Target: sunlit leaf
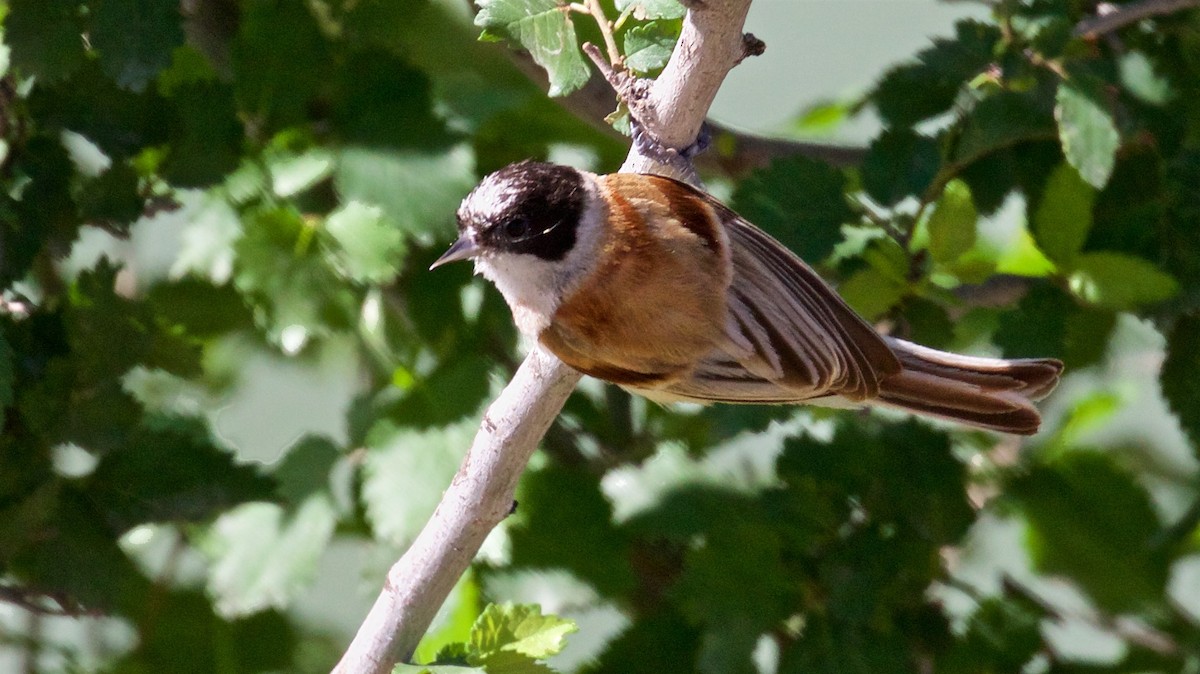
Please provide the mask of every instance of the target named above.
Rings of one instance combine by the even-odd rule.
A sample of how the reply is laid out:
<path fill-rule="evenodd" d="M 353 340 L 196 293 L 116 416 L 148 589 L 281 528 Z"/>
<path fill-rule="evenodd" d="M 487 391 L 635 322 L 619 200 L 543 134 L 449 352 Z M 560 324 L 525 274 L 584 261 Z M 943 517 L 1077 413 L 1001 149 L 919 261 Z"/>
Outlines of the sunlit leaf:
<path fill-rule="evenodd" d="M 1092 210 L 1096 194 L 1094 188 L 1082 179 L 1077 171 L 1068 164 L 1061 164 L 1048 179 L 1040 201 L 1033 216 L 1033 232 L 1040 247 L 1051 259 L 1061 264 L 1069 265 L 1082 248 L 1093 223 Z"/>
<path fill-rule="evenodd" d="M 555 0 L 478 0 L 479 11 L 475 18 L 475 25 L 489 31 L 502 31 L 528 51 L 534 60 L 546 70 L 550 83 L 549 96 L 564 96 L 579 88 L 588 80 L 591 72 L 583 60 L 570 13 Z"/>
<path fill-rule="evenodd" d="M 951 261 L 959 257 L 974 246 L 976 238 L 976 227 L 978 216 L 972 200 L 970 189 L 965 182 L 955 180 L 947 184 L 928 221 L 930 253 L 935 261 Z"/>
<path fill-rule="evenodd" d="M 678 28 L 656 21 L 631 28 L 624 36 L 624 53 L 626 66 L 637 73 L 648 73 L 664 67 L 672 52 L 678 36 Z"/>
<path fill-rule="evenodd" d="M 1071 291 L 1082 300 L 1095 305 L 1115 309 L 1127 309 L 1168 299 L 1178 292 L 1179 286 L 1175 279 L 1142 258 L 1112 252 L 1093 252 L 1080 255 L 1068 280 Z"/>
<path fill-rule="evenodd" d="M 1120 136 L 1110 113 L 1098 102 L 1099 92 L 1087 89 L 1073 81 L 1065 81 L 1059 87 L 1056 101 L 1055 116 L 1058 122 L 1060 139 L 1067 160 L 1087 182 L 1097 188 L 1102 188 L 1112 174 L 1116 151 L 1120 143 Z"/>

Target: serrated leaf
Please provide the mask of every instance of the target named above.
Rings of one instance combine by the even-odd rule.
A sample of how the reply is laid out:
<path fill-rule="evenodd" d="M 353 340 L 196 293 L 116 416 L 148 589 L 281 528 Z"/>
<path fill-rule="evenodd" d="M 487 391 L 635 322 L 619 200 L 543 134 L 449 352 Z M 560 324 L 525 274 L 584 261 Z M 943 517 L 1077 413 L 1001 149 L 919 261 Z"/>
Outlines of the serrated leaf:
<path fill-rule="evenodd" d="M 318 562 L 332 536 L 337 520 L 335 509 L 329 497 L 318 493 L 309 497 L 291 513 L 279 505 L 268 503 L 253 503 L 241 506 L 221 516 L 213 525 L 201 546 L 214 561 L 208 580 L 208 591 L 215 599 L 215 609 L 226 617 L 249 615 L 270 607 L 283 608 L 312 581 Z"/>
<path fill-rule="evenodd" d="M 1033 218 L 1033 233 L 1040 248 L 1050 258 L 1061 265 L 1069 267 L 1084 244 L 1093 223 L 1093 207 L 1096 196 L 1095 189 L 1081 178 L 1079 173 L 1069 164 L 1064 163 L 1059 165 L 1049 177 Z"/>
<path fill-rule="evenodd" d="M 793 157 L 774 161 L 770 167 L 756 171 L 740 183 L 732 198 L 732 205 L 737 212 L 768 232 L 809 263 L 816 263 L 828 256 L 841 238 L 841 225 L 853 219 L 854 215 L 845 198 L 846 178 L 841 172 L 823 163 L 801 157 Z"/>
<path fill-rule="evenodd" d="M 1120 135 L 1108 110 L 1097 101 L 1098 94 L 1088 91 L 1073 81 L 1066 81 L 1060 84 L 1056 97 L 1055 113 L 1064 154 L 1067 160 L 1087 182 L 1098 189 L 1104 187 L 1112 173 L 1117 149 L 1120 143 Z"/>
<path fill-rule="evenodd" d="M 12 64 L 26 73 L 47 81 L 59 80 L 67 77 L 82 64 L 85 55 L 80 7 L 78 0 L 9 0 L 9 11 L 4 23 L 4 41 L 11 49 Z"/>
<path fill-rule="evenodd" d="M 122 449 L 106 454 L 87 481 L 87 493 L 100 509 L 110 526 L 116 531 L 124 531 L 140 523 L 153 522 L 194 522 L 206 520 L 221 511 L 248 501 L 268 498 L 274 493 L 274 483 L 253 466 L 235 463 L 233 453 L 215 444 L 202 421 L 182 418 L 149 418 L 131 434 Z"/>
<path fill-rule="evenodd" d="M 591 74 L 582 57 L 570 13 L 556 0 L 478 0 L 477 4 L 480 10 L 475 16 L 475 25 L 486 30 L 502 30 L 530 53 L 535 62 L 546 70 L 550 85 L 548 94 L 553 97 L 568 95 L 586 83 Z"/>
<path fill-rule="evenodd" d="M 951 157 L 956 164 L 964 165 L 972 163 L 991 153 L 1006 149 L 1021 143 L 1056 138 L 1056 129 L 1051 111 L 1038 98 L 1028 94 L 1005 92 L 989 96 L 975 105 L 966 118 Z"/>
<path fill-rule="evenodd" d="M 233 79 L 239 108 L 257 124 L 259 133 L 268 134 L 279 128 L 303 121 L 307 104 L 327 81 L 329 71 L 336 60 L 330 52 L 329 46 L 307 4 L 300 2 L 275 2 L 271 0 L 252 0 L 242 3 L 237 35 L 230 48 L 230 60 L 234 75 Z"/>
<path fill-rule="evenodd" d="M 1112 309 L 1123 310 L 1163 301 L 1175 295 L 1179 289 L 1177 281 L 1171 276 L 1144 259 L 1119 253 L 1102 251 L 1086 253 L 1079 256 L 1068 279 L 1069 288 L 1077 297 L 1091 304 Z"/>
<path fill-rule="evenodd" d="M 871 94 L 871 98 L 885 121 L 894 126 L 910 126 L 951 109 L 960 90 L 993 60 L 992 47 L 1001 36 L 996 27 L 973 21 L 961 21 L 956 27 L 956 39 L 936 39 L 933 46 L 917 54 L 917 62 L 898 66 L 887 72 Z"/>
<path fill-rule="evenodd" d="M 388 421 L 377 422 L 367 434 L 366 443 L 367 451 L 362 463 L 363 477 L 361 494 L 367 517 L 376 536 L 403 545 L 413 539 L 433 512 L 451 481 L 472 441 L 477 428 L 477 422 L 472 418 L 449 426 L 424 432 L 401 428 Z"/>
<path fill-rule="evenodd" d="M 92 47 L 99 53 L 99 61 L 104 71 L 121 87 L 137 92 L 144 91 L 150 81 L 171 64 L 172 51 L 183 43 L 184 37 L 179 3 L 172 0 L 110 0 L 95 7 L 89 36 Z"/>
<path fill-rule="evenodd" d="M 975 244 L 978 215 L 973 202 L 970 188 L 965 182 L 956 179 L 948 183 L 929 218 L 928 225 L 930 254 L 936 262 L 949 262 L 955 260 L 972 248 Z"/>
<path fill-rule="evenodd" d="M 405 244 L 402 231 L 384 218 L 382 209 L 376 206 L 368 206 L 356 201 L 351 201 L 327 216 L 323 231 L 329 242 L 329 254 L 335 267 L 348 279 L 362 283 L 382 283 L 394 277 L 403 258 Z"/>
<path fill-rule="evenodd" d="M 472 629 L 470 645 L 478 656 L 485 659 L 492 654 L 504 651 L 516 653 L 535 659 L 543 659 L 559 653 L 565 645 L 565 637 L 579 630 L 574 621 L 550 615 L 543 615 L 539 606 L 506 603 L 501 605 L 490 604 L 477 619 Z"/>
<path fill-rule="evenodd" d="M 878 203 L 885 206 L 891 206 L 910 196 L 919 196 L 928 188 L 937 173 L 941 160 L 937 144 L 933 139 L 905 129 L 897 130 L 885 130 L 871 145 L 861 167 L 861 176 L 864 189 Z"/>
<path fill-rule="evenodd" d="M 390 220 L 404 231 L 427 242 L 446 239 L 453 231 L 453 214 L 462 198 L 475 183 L 472 154 L 468 146 L 460 145 L 448 151 L 429 153 L 408 150 L 394 151 L 350 147 L 339 152 L 334 176 L 336 188 L 345 201 L 358 201 L 367 205 L 381 207 Z"/>
<path fill-rule="evenodd" d="M 1170 565 L 1167 553 L 1152 543 L 1160 525 L 1149 496 L 1130 474 L 1116 466 L 1110 457 L 1096 452 L 1073 452 L 1061 456 L 1050 463 L 1038 466 L 1012 484 L 1010 491 L 1026 516 L 1031 556 L 1042 571 L 1065 575 L 1081 585 L 1101 607 L 1114 612 L 1125 612 L 1160 601 Z"/>
<path fill-rule="evenodd" d="M 1171 332 L 1167 344 L 1167 355 L 1160 372 L 1160 384 L 1165 398 L 1178 419 L 1182 428 L 1191 440 L 1194 453 L 1200 456 L 1200 373 L 1200 316 L 1188 315 L 1180 318 Z"/>
<path fill-rule="evenodd" d="M 677 0 L 616 0 L 615 7 L 618 12 L 624 12 L 632 8 L 634 17 L 640 20 L 667 19 L 677 19 L 683 17 L 686 12 L 685 7 Z"/>
<path fill-rule="evenodd" d="M 631 28 L 624 35 L 624 53 L 626 66 L 636 72 L 646 74 L 664 67 L 671 55 L 678 36 L 677 26 L 669 26 L 662 22 L 656 21 Z"/>

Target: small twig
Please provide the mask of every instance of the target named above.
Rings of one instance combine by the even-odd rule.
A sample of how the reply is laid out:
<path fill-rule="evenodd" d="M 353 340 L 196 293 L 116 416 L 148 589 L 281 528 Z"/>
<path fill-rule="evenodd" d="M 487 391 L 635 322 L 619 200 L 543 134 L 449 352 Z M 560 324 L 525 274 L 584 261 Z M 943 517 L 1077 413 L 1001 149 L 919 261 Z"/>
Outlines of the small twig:
<path fill-rule="evenodd" d="M 1131 643 L 1161 655 L 1176 655 L 1179 651 L 1179 646 L 1172 636 L 1137 620 L 1122 616 L 1113 617 L 1094 610 L 1065 611 L 1038 594 L 1034 590 L 1007 573 L 1002 580 L 1002 584 L 1006 591 L 1019 596 L 1035 604 L 1052 619 L 1061 622 L 1071 619 L 1077 619 L 1115 635 Z"/>
<path fill-rule="evenodd" d="M 596 22 L 604 40 L 608 54 L 608 58 L 613 67 L 617 69 L 623 69 L 624 60 L 615 40 L 612 23 L 608 19 L 604 12 L 599 0 L 587 0 L 590 13 Z"/>
<path fill-rule="evenodd" d="M 1200 7 L 1200 0 L 1144 0 L 1135 4 L 1115 5 L 1109 2 L 1098 5 L 1098 14 L 1081 21 L 1074 27 L 1074 35 L 1088 39 L 1093 39 L 1144 19 L 1176 12 L 1187 8 Z"/>

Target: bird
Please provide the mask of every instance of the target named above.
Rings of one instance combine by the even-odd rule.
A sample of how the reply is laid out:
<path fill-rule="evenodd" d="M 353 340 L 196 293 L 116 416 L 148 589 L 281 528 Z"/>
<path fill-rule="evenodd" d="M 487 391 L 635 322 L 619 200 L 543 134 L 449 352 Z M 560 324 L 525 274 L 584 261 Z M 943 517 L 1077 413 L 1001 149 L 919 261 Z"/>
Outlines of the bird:
<path fill-rule="evenodd" d="M 855 312 L 823 278 L 785 246 L 710 195 L 683 182 L 657 175 L 627 173 L 597 174 L 563 165 L 525 160 L 488 174 L 464 199 L 456 214 L 458 238 L 430 269 L 455 261 L 474 260 L 475 272 L 493 283 L 509 304 L 517 328 L 574 369 L 660 403 L 814 404 L 835 407 L 883 406 L 999 432 L 1028 435 L 1037 432 L 1041 419 L 1035 403 L 1056 387 L 1064 365 L 1053 358 L 1006 359 L 957 355 L 882 334 Z"/>

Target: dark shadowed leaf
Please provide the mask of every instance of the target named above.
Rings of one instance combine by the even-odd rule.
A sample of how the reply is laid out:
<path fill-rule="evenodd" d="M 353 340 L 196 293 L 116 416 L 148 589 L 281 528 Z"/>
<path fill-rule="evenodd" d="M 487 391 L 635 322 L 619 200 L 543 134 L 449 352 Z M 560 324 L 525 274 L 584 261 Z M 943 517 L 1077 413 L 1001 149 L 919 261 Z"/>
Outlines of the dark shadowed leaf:
<path fill-rule="evenodd" d="M 1045 572 L 1065 575 L 1082 586 L 1097 603 L 1107 610 L 1122 612 L 1143 607 L 1160 600 L 1167 579 L 1169 560 L 1165 551 L 1155 546 L 1154 541 L 1160 525 L 1148 495 L 1129 473 L 1117 467 L 1109 456 L 1094 452 L 1073 452 L 1036 466 L 1012 483 L 1010 492 L 1026 516 L 1030 552 L 1038 567 Z"/>
<path fill-rule="evenodd" d="M 512 565 L 519 567 L 568 569 L 607 596 L 619 596 L 633 588 L 635 577 L 627 562 L 629 556 L 627 536 L 612 525 L 612 506 L 601 493 L 597 476 L 588 472 L 554 465 L 525 475 L 516 497 L 519 506 L 509 533 L 512 546 Z M 567 531 L 574 532 L 569 537 L 555 534 Z M 571 502 L 571 508 L 562 507 L 565 502 Z"/>
<path fill-rule="evenodd" d="M 11 63 L 26 74 L 50 81 L 66 78 L 84 61 L 84 29 L 82 8 L 80 0 L 9 0 L 9 11 L 4 24 L 4 41 L 12 50 Z"/>
<path fill-rule="evenodd" d="M 962 21 L 956 25 L 956 39 L 936 39 L 933 46 L 918 53 L 917 62 L 898 66 L 887 72 L 872 94 L 872 98 L 885 121 L 894 126 L 909 126 L 949 110 L 965 84 L 987 67 L 993 56 L 993 46 L 1000 36 L 995 27 L 972 21 Z"/>
<path fill-rule="evenodd" d="M 940 162 L 940 156 L 936 141 L 908 130 L 887 130 L 872 143 L 861 169 L 863 186 L 872 199 L 884 206 L 891 206 L 910 196 L 919 196 L 928 188 L 937 172 Z"/>
<path fill-rule="evenodd" d="M 733 196 L 732 205 L 738 213 L 774 236 L 808 262 L 814 264 L 824 259 L 841 239 L 840 225 L 855 218 L 844 196 L 846 180 L 842 173 L 823 163 L 800 157 L 775 160 L 769 168 L 757 171 L 741 182 Z"/>
<path fill-rule="evenodd" d="M 125 446 L 103 458 L 87 482 L 87 492 L 114 530 L 123 531 L 145 522 L 190 522 L 203 521 L 239 503 L 269 498 L 274 494 L 274 483 L 254 466 L 236 463 L 232 453 L 216 444 L 201 420 L 178 418 L 147 418 L 141 427 L 134 430 Z"/>
<path fill-rule="evenodd" d="M 1180 318 L 1171 332 L 1167 343 L 1167 356 L 1161 370 L 1160 379 L 1163 394 L 1190 439 L 1195 453 L 1200 456 L 1200 316 L 1189 315 Z"/>
<path fill-rule="evenodd" d="M 172 50 L 183 43 L 184 37 L 179 3 L 172 0 L 108 0 L 99 3 L 92 16 L 92 26 L 89 36 L 92 47 L 98 52 L 102 68 L 119 86 L 137 92 L 143 91 L 151 80 L 170 64 Z"/>

